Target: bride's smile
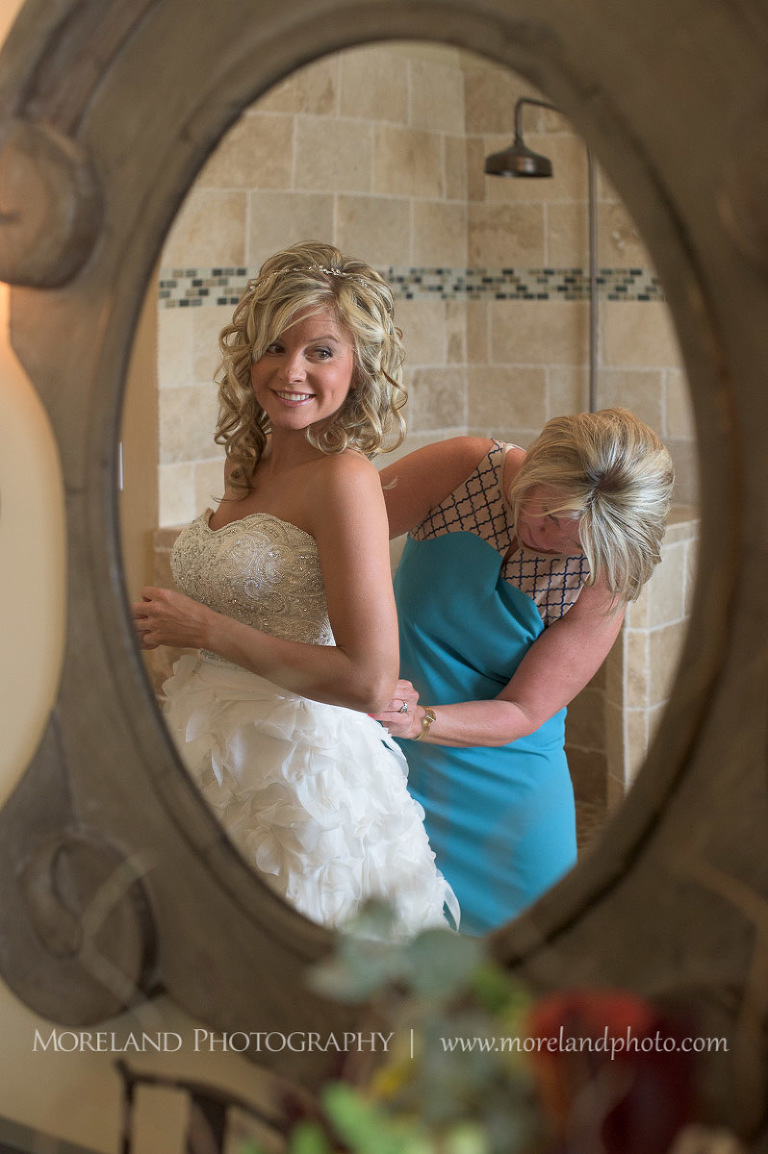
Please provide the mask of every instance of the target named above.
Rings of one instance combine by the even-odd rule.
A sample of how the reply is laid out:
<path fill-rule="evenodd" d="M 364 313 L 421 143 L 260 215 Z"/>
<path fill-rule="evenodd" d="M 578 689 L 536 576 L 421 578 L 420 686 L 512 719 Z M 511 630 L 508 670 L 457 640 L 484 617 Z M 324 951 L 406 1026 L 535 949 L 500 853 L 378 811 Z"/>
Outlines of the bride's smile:
<path fill-rule="evenodd" d="M 270 419 L 272 429 L 302 429 L 333 416 L 343 404 L 351 387 L 356 364 L 352 338 L 331 311 L 313 312 L 304 309 L 284 332 L 267 347 L 261 357 L 252 364 L 251 379 L 255 397 Z"/>

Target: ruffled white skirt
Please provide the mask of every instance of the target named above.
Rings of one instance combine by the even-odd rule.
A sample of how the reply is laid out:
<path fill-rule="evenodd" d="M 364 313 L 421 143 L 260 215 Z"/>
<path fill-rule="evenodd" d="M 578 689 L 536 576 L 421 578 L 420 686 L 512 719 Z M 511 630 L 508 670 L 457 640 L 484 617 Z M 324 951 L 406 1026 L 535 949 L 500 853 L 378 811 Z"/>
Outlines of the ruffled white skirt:
<path fill-rule="evenodd" d="M 175 663 L 173 676 L 163 685 L 165 718 L 187 769 L 231 840 L 266 883 L 308 918 L 334 928 L 353 917 L 367 899 L 387 901 L 396 915 L 396 932 L 410 936 L 425 928 L 450 925 L 444 910 L 458 926 L 458 904 L 451 888 L 436 868 L 423 823 L 423 809 L 406 790 L 407 762 L 384 728 L 365 714 L 299 697 L 241 668 L 187 655 Z"/>

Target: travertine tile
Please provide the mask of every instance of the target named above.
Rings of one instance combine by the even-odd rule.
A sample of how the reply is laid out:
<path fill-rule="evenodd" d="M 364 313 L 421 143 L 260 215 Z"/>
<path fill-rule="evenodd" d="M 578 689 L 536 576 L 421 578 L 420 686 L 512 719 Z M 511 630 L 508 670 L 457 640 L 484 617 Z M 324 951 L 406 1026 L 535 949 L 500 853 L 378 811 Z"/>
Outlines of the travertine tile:
<path fill-rule="evenodd" d="M 684 616 L 685 594 L 685 547 L 682 542 L 663 546 L 661 562 L 656 566 L 648 583 L 648 623 L 651 628 L 681 620 Z"/>
<path fill-rule="evenodd" d="M 224 494 L 224 449 L 217 446 L 216 450 L 219 455 L 217 459 L 196 462 L 194 466 L 194 496 L 196 516 L 208 508 L 215 509 Z"/>
<path fill-rule="evenodd" d="M 468 200 L 467 141 L 463 136 L 456 136 L 446 135 L 443 140 L 445 163 L 445 199 L 459 201 L 463 204 Z"/>
<path fill-rule="evenodd" d="M 380 121 L 405 125 L 408 119 L 409 62 L 406 56 L 383 48 L 369 46 L 342 53 L 340 59 L 341 92 L 340 105 L 341 115 L 361 120 Z"/>
<path fill-rule="evenodd" d="M 519 424 L 513 425 L 505 425 L 499 418 L 490 430 L 487 425 L 468 425 L 467 435 L 485 437 L 491 435 L 500 442 L 514 445 L 526 449 L 530 446 L 540 433 L 540 426 L 527 428 Z"/>
<path fill-rule="evenodd" d="M 543 207 L 538 204 L 472 204 L 468 205 L 468 262 L 471 267 L 488 268 L 508 267 L 519 268 L 540 267 L 544 265 L 545 240 Z"/>
<path fill-rule="evenodd" d="M 652 631 L 649 635 L 651 675 L 649 705 L 656 705 L 668 700 L 673 678 L 676 673 L 687 630 L 687 622 L 677 622 Z"/>
<path fill-rule="evenodd" d="M 450 438 L 456 435 L 455 429 L 414 431 L 409 427 L 408 434 L 403 444 L 393 451 L 375 458 L 374 462 L 377 468 L 382 469 L 396 462 L 416 450 L 434 442 Z"/>
<path fill-rule="evenodd" d="M 413 205 L 413 238 L 412 242 L 413 264 L 417 267 L 464 267 L 467 262 L 467 205 L 432 201 L 416 200 Z"/>
<path fill-rule="evenodd" d="M 695 430 L 691 395 L 687 375 L 683 369 L 670 368 L 665 372 L 666 390 L 666 417 L 664 435 L 670 439 L 681 440 L 695 440 Z"/>
<path fill-rule="evenodd" d="M 305 193 L 288 194 L 279 192 L 257 191 L 249 194 L 249 221 L 247 241 L 247 254 L 249 267 L 259 267 L 268 256 L 280 249 L 303 240 L 317 240 L 333 243 L 334 231 L 334 201 L 332 195 Z"/>
<path fill-rule="evenodd" d="M 160 464 L 158 468 L 159 503 L 159 521 L 161 526 L 176 526 L 189 523 L 195 517 L 194 467 L 190 464 Z"/>
<path fill-rule="evenodd" d="M 699 511 L 696 505 L 686 505 L 675 502 L 671 506 L 667 522 L 666 541 L 671 542 L 694 542 L 698 540 L 699 532 Z"/>
<path fill-rule="evenodd" d="M 488 302 L 482 301 L 468 301 L 466 306 L 467 324 L 467 360 L 469 364 L 478 363 L 482 364 L 490 362 L 490 306 Z"/>
<path fill-rule="evenodd" d="M 412 60 L 410 64 L 410 98 L 409 123 L 412 127 L 433 132 L 463 133 L 465 125 L 464 104 L 464 73 L 460 68 L 429 61 Z"/>
<path fill-rule="evenodd" d="M 468 133 L 508 133 L 511 141 L 514 130 L 514 108 L 517 98 L 524 95 L 544 99 L 524 79 L 515 73 L 499 67 L 487 67 L 465 69 L 465 105 L 466 129 Z M 525 111 L 524 131 L 533 131 L 544 123 L 544 111 L 536 107 L 527 107 Z"/>
<path fill-rule="evenodd" d="M 337 243 L 345 254 L 358 256 L 374 266 L 411 265 L 411 208 L 409 200 L 378 196 L 350 196 L 340 195 L 337 199 Z"/>
<path fill-rule="evenodd" d="M 692 610 L 698 573 L 698 559 L 699 553 L 698 540 L 690 540 L 685 543 L 685 567 L 684 590 L 684 604 L 686 616 L 690 616 Z"/>
<path fill-rule="evenodd" d="M 620 203 L 598 204 L 597 217 L 598 228 L 597 247 L 600 267 L 639 268 L 653 272 L 653 265 L 637 226 L 626 207 Z"/>
<path fill-rule="evenodd" d="M 224 326 L 231 322 L 235 306 L 227 305 L 225 306 L 212 306 L 194 310 L 193 339 L 193 363 L 194 383 L 204 385 L 212 383 L 222 360 L 218 342 L 220 333 Z"/>
<path fill-rule="evenodd" d="M 252 107 L 258 111 L 265 111 L 329 115 L 336 113 L 338 106 L 339 76 L 340 56 L 335 54 L 316 61 L 292 74 L 261 97 Z"/>
<path fill-rule="evenodd" d="M 446 302 L 423 300 L 405 300 L 396 302 L 395 318 L 403 333 L 403 339 L 407 355 L 406 362 L 409 367 L 445 365 L 447 361 Z"/>
<path fill-rule="evenodd" d="M 628 604 L 626 608 L 625 617 L 625 627 L 632 629 L 647 629 L 649 616 L 649 592 L 647 581 L 637 600 Z"/>
<path fill-rule="evenodd" d="M 545 210 L 546 231 L 545 250 L 545 262 L 547 266 L 558 268 L 579 268 L 587 272 L 589 263 L 589 242 L 588 219 L 583 203 L 575 202 L 547 203 Z"/>
<path fill-rule="evenodd" d="M 416 432 L 428 430 L 453 429 L 463 431 L 467 423 L 466 379 L 464 370 L 455 368 L 418 369 L 411 375 L 410 402 L 409 428 Z"/>
<path fill-rule="evenodd" d="M 185 308 L 171 308 L 159 307 L 158 313 L 158 387 L 162 389 L 194 384 L 193 369 L 193 315 L 204 310 Z"/>
<path fill-rule="evenodd" d="M 607 366 L 648 368 L 653 367 L 679 367 L 680 355 L 668 308 L 664 303 L 625 301 L 620 302 L 604 301 L 601 306 L 604 362 Z"/>
<path fill-rule="evenodd" d="M 693 505 L 697 504 L 699 499 L 698 461 L 695 442 L 689 441 L 668 440 L 667 446 L 672 457 L 675 470 L 675 481 L 674 500 L 682 504 Z"/>
<path fill-rule="evenodd" d="M 212 456 L 215 452 L 213 439 L 218 411 L 217 389 L 213 386 L 201 386 L 181 387 L 162 391 L 159 395 L 159 431 L 160 463 L 165 464 L 183 463 Z"/>
<path fill-rule="evenodd" d="M 587 369 L 579 366 L 570 367 L 552 367 L 547 369 L 547 420 L 557 416 L 574 414 L 588 409 L 589 399 L 589 378 Z"/>
<path fill-rule="evenodd" d="M 520 426 L 528 429 L 541 427 L 546 419 L 546 390 L 544 369 L 535 367 L 517 367 L 513 369 L 490 366 L 474 367 L 468 368 L 469 394 L 469 423 L 474 428 L 483 427 L 491 435 L 499 428 L 514 428 Z"/>
<path fill-rule="evenodd" d="M 599 403 L 601 408 L 619 406 L 629 409 L 659 434 L 663 436 L 664 407 L 663 369 L 623 369 L 599 368 Z"/>
<path fill-rule="evenodd" d="M 648 709 L 629 709 L 625 718 L 626 760 L 627 783 L 630 784 L 634 780 L 646 757 L 648 746 Z"/>
<path fill-rule="evenodd" d="M 449 300 L 445 302 L 445 318 L 447 337 L 447 351 L 446 358 L 448 363 L 456 365 L 467 365 L 467 307 L 466 302 L 458 300 L 454 301 Z"/>
<path fill-rule="evenodd" d="M 196 188 L 288 188 L 291 184 L 294 122 L 294 116 L 271 114 L 245 115 L 231 128 L 199 174 Z"/>
<path fill-rule="evenodd" d="M 487 152 L 483 137 L 473 136 L 466 138 L 466 176 L 467 200 L 482 202 L 490 199 L 490 179 L 484 175 L 484 165 Z"/>
<path fill-rule="evenodd" d="M 491 342 L 492 360 L 496 363 L 576 365 L 587 363 L 588 349 L 587 302 L 521 301 L 496 301 L 491 304 Z"/>
<path fill-rule="evenodd" d="M 443 198 L 444 191 L 442 138 L 437 134 L 405 128 L 376 125 L 374 129 L 374 191 L 380 194 L 432 198 Z"/>
<path fill-rule="evenodd" d="M 370 124 L 362 121 L 338 120 L 328 117 L 297 117 L 296 134 L 295 187 L 313 192 L 370 192 L 372 187 L 373 134 Z"/>
<path fill-rule="evenodd" d="M 666 702 L 651 708 L 647 712 L 648 742 L 648 748 L 650 748 L 651 743 L 654 739 L 663 719 L 667 706 Z M 670 684 L 670 691 L 672 687 Z"/>
<path fill-rule="evenodd" d="M 650 665 L 649 634 L 644 630 L 626 630 L 624 641 L 624 703 L 626 708 L 647 708 L 649 701 L 651 672 Z"/>
<path fill-rule="evenodd" d="M 245 260 L 245 231 L 247 194 L 243 191 L 203 189 L 193 188 L 184 203 L 171 229 L 163 251 L 162 261 L 163 267 L 188 267 L 241 266 Z"/>

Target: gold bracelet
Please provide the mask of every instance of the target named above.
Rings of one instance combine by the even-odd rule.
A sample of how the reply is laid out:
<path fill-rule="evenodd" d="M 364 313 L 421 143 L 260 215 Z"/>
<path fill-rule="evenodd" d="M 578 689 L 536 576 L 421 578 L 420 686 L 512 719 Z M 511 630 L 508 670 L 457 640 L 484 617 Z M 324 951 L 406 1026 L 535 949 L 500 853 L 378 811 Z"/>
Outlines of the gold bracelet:
<path fill-rule="evenodd" d="M 429 734 L 431 725 L 436 721 L 436 715 L 434 711 L 431 707 L 424 707 L 425 711 L 424 717 L 422 720 L 420 733 L 413 738 L 417 742 Z"/>

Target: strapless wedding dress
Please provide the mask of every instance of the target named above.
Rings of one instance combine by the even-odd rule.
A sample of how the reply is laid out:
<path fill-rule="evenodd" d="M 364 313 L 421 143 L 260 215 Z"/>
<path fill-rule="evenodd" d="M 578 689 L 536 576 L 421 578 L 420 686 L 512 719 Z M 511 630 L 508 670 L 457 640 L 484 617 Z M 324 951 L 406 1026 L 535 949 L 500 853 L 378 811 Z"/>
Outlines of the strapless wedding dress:
<path fill-rule="evenodd" d="M 395 910 L 397 932 L 410 936 L 421 929 L 458 923 L 458 907 L 452 891 L 436 868 L 423 823 L 423 808 L 407 793 L 407 761 L 381 725 L 365 714 L 301 697 L 204 650 L 199 657 L 185 656 L 175 664 L 173 675 L 163 686 L 165 718 L 188 771 L 231 840 L 267 884 L 308 918 L 330 927 L 338 927 L 354 915 L 368 898 L 383 899 Z M 333 644 L 316 542 L 305 532 L 270 515 L 256 513 L 212 531 L 208 511 L 179 533 L 171 555 L 172 573 L 179 590 L 218 611 L 278 637 L 319 645 Z"/>

